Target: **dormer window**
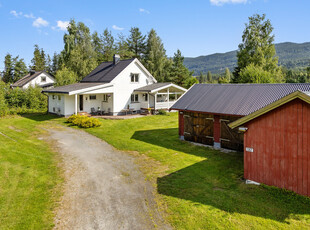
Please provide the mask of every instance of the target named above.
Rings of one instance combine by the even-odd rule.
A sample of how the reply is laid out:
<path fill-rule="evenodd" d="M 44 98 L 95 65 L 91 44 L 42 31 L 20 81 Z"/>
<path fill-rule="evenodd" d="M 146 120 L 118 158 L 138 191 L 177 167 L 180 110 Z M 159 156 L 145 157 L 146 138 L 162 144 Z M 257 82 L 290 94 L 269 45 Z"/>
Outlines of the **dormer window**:
<path fill-rule="evenodd" d="M 139 74 L 133 73 L 131 75 L 131 81 L 132 83 L 136 83 L 139 82 Z"/>
<path fill-rule="evenodd" d="M 42 76 L 41 78 L 41 82 L 46 82 L 46 76 Z"/>

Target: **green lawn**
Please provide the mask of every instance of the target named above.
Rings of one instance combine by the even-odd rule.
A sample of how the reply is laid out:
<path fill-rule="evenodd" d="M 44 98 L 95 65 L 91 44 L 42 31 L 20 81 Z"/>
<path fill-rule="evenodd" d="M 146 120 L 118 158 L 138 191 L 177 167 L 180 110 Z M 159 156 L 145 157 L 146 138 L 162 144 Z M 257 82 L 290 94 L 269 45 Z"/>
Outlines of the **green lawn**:
<path fill-rule="evenodd" d="M 49 145 L 39 138 L 43 135 L 42 130 L 36 127 L 42 123 L 41 121 L 52 118 L 52 117 L 44 115 L 37 115 L 28 117 L 13 116 L 4 118 L 0 118 L 0 210 L 0 229 L 51 229 L 53 226 L 53 211 L 56 201 L 60 194 L 60 186 L 62 181 L 60 172 L 57 167 L 57 155 L 51 151 Z"/>
<path fill-rule="evenodd" d="M 131 151 L 141 156 L 140 164 L 148 179 L 152 181 L 157 189 L 160 206 L 166 211 L 168 222 L 177 229 L 289 229 L 310 229 L 310 199 L 275 188 L 264 186 L 245 185 L 242 180 L 243 170 L 243 163 L 242 154 L 228 154 L 202 147 L 195 146 L 178 140 L 177 115 L 172 113 L 170 116 L 155 116 L 126 120 L 101 120 L 103 124 L 100 128 L 87 129 L 88 132 L 108 142 L 118 149 Z"/>

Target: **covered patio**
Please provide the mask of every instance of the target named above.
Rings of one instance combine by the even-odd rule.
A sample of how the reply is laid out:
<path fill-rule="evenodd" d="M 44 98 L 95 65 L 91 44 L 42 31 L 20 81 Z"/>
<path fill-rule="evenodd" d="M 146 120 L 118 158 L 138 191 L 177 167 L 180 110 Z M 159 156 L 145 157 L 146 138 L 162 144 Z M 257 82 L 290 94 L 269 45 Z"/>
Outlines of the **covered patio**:
<path fill-rule="evenodd" d="M 151 85 L 145 86 L 134 90 L 134 93 L 137 93 L 142 94 L 142 101 L 140 101 L 140 108 L 145 110 L 150 109 L 155 111 L 161 109 L 170 109 L 170 108 L 187 90 L 184 88 L 176 85 L 172 83 L 157 83 Z"/>

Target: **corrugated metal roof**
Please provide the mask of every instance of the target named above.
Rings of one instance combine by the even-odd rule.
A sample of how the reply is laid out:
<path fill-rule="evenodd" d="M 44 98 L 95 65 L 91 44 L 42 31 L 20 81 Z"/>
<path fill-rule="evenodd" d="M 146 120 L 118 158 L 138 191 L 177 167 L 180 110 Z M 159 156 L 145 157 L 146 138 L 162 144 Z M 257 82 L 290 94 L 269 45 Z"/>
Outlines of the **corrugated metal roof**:
<path fill-rule="evenodd" d="M 133 59 L 121 60 L 115 65 L 111 62 L 104 62 L 102 63 L 97 67 L 89 74 L 80 81 L 83 82 L 101 82 L 108 83 L 112 81 L 115 77 L 129 65 L 135 58 L 131 58 Z"/>
<path fill-rule="evenodd" d="M 165 86 L 172 84 L 168 82 L 164 82 L 166 83 L 156 83 L 145 86 L 134 90 L 134 91 L 149 92 L 153 90 L 158 89 Z"/>
<path fill-rule="evenodd" d="M 63 93 L 67 94 L 73 91 L 80 90 L 96 86 L 101 85 L 105 85 L 104 83 L 100 83 L 96 82 L 98 83 L 78 83 L 62 86 L 61 86 L 54 88 L 46 90 L 41 91 L 43 92 L 48 93 Z"/>
<path fill-rule="evenodd" d="M 250 114 L 284 97 L 285 96 L 298 90 L 303 91 L 310 91 L 310 84 L 306 83 L 292 83 L 288 84 L 196 84 L 181 97 L 170 109 L 183 110 L 196 111 L 220 114 L 225 114 L 245 116 Z"/>

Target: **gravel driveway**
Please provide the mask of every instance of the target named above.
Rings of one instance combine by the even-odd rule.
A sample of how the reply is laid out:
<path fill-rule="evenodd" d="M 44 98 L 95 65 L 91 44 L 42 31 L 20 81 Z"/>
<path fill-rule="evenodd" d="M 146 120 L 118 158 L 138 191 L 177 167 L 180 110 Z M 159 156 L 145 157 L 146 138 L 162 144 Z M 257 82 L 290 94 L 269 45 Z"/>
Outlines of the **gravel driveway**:
<path fill-rule="evenodd" d="M 64 193 L 59 207 L 56 214 L 55 225 L 55 229 L 133 229 L 171 229 L 164 222 L 157 208 L 153 193 L 154 189 L 150 183 L 146 181 L 143 175 L 134 162 L 134 157 L 115 149 L 105 142 L 83 131 L 65 127 L 49 129 L 51 139 L 56 143 L 56 147 L 63 157 L 63 166 L 65 178 Z"/>

